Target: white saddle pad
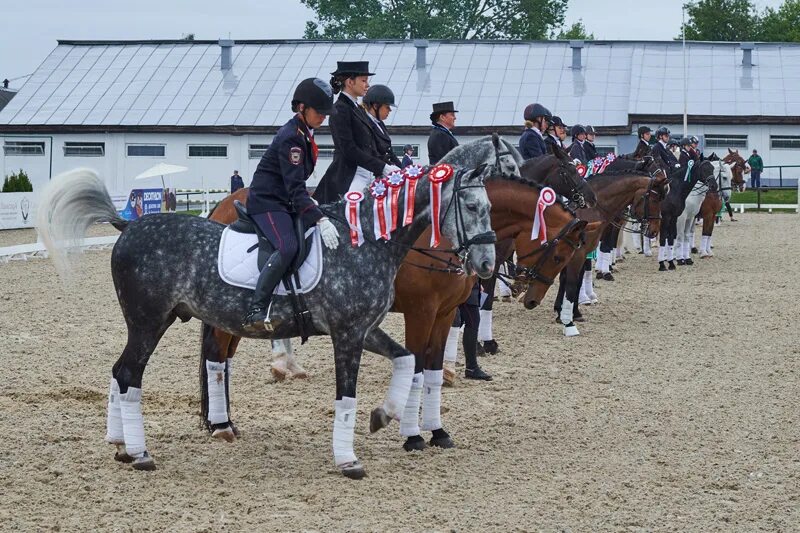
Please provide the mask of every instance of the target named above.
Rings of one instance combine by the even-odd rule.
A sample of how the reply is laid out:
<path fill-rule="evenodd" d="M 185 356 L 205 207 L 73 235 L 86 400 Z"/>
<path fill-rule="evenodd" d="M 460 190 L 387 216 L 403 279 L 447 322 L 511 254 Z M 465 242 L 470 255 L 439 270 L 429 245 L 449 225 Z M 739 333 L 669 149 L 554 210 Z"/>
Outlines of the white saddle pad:
<path fill-rule="evenodd" d="M 260 273 L 257 262 L 258 253 L 257 238 L 256 234 L 247 234 L 236 232 L 226 228 L 223 232 L 220 242 L 218 260 L 218 269 L 220 277 L 227 283 L 241 288 L 254 289 Z M 297 293 L 306 293 L 312 290 L 318 283 L 321 278 L 322 270 L 322 254 L 320 234 L 315 226 L 306 231 L 305 238 L 313 233 L 311 251 L 299 270 L 300 287 L 296 286 L 293 278 L 292 282 Z M 281 295 L 289 294 L 281 281 L 275 289 L 274 294 Z"/>

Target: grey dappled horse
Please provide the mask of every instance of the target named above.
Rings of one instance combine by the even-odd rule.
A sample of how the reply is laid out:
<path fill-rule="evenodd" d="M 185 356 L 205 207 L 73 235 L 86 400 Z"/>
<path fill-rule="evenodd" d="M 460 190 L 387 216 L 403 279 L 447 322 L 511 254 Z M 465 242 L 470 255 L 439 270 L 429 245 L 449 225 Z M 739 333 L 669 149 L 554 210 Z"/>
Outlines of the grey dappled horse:
<path fill-rule="evenodd" d="M 147 362 L 163 334 L 177 318 L 187 321 L 194 317 L 236 336 L 254 338 L 289 338 L 299 335 L 289 297 L 275 296 L 271 316 L 275 331 L 245 329 L 242 324 L 253 291 L 228 285 L 220 278 L 217 268 L 219 241 L 225 226 L 202 218 L 171 214 L 152 214 L 131 222 L 120 218 L 101 179 L 92 171 L 80 168 L 54 178 L 43 193 L 38 212 L 38 228 L 46 246 L 62 274 L 70 267 L 65 254 L 95 222 L 109 222 L 122 233 L 112 251 L 111 268 L 115 288 L 128 328 L 128 342 L 113 368 L 109 395 L 107 440 L 118 447 L 117 458 L 145 471 L 156 467 L 146 448 L 141 410 L 142 378 Z M 378 327 L 392 305 L 394 279 L 406 253 L 430 223 L 430 191 L 428 177 L 419 178 L 416 197 L 417 209 L 411 224 L 395 231 L 390 242 L 377 242 L 368 230 L 373 227 L 372 197 L 367 195 L 360 208 L 366 243 L 356 249 L 349 244 L 344 202 L 324 206 L 340 235 L 341 243 L 335 250 L 323 249 L 323 275 L 318 285 L 304 296 L 312 317 L 312 335 L 329 335 L 333 342 L 336 373 L 336 393 L 333 442 L 335 463 L 346 477 L 362 478 L 366 471 L 353 452 L 356 411 L 356 385 L 362 349 L 390 355 L 391 359 L 412 358 L 412 371 L 393 376 L 385 403 L 373 411 L 373 421 L 397 417 L 406 403 L 413 372 L 413 356 Z M 443 235 L 457 245 L 466 270 L 487 278 L 493 272 L 495 259 L 489 200 L 483 186 L 483 168 L 470 172 L 457 171 L 441 188 L 441 225 Z"/>

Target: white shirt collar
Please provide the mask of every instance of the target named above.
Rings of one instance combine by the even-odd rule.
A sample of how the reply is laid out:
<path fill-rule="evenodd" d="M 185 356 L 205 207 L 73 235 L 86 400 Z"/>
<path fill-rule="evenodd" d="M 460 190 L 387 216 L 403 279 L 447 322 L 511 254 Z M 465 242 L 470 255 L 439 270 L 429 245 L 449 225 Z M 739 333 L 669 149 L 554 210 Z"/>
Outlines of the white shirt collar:
<path fill-rule="evenodd" d="M 354 105 L 359 106 L 357 99 L 347 93 L 343 91 L 341 93 L 351 100 L 354 104 Z"/>
<path fill-rule="evenodd" d="M 528 129 L 530 129 L 536 133 L 539 137 L 543 139 L 543 135 L 541 131 L 536 127 L 535 126 L 530 128 Z"/>

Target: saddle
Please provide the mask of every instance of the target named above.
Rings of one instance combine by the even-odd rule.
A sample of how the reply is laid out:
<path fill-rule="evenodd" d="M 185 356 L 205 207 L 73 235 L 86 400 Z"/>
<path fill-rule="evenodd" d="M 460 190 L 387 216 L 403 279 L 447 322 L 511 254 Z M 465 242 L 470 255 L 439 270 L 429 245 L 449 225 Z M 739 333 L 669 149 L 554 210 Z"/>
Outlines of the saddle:
<path fill-rule="evenodd" d="M 302 343 L 304 344 L 308 338 L 308 334 L 312 327 L 311 316 L 302 293 L 298 293 L 294 286 L 300 287 L 300 280 L 298 272 L 308 257 L 312 247 L 314 236 L 313 232 L 306 236 L 306 229 L 300 217 L 293 217 L 296 240 L 298 244 L 298 250 L 282 280 L 286 292 L 290 297 L 294 315 L 294 319 L 299 329 Z M 257 265 L 259 270 L 263 269 L 266 262 L 275 249 L 246 210 L 245 206 L 239 201 L 235 200 L 234 205 L 238 218 L 228 226 L 230 230 L 238 233 L 251 234 L 257 235 L 257 244 L 248 249 L 250 253 L 257 245 L 258 249 Z"/>

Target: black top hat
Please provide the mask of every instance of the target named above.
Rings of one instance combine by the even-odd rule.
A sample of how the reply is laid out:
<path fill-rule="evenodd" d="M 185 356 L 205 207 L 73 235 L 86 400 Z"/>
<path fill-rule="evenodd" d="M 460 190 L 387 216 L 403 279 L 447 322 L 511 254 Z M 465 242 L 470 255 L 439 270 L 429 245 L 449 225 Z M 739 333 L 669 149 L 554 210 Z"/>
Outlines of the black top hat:
<path fill-rule="evenodd" d="M 361 76 L 372 76 L 375 74 L 369 71 L 369 61 L 337 61 L 337 70 L 330 74 L 334 76 L 340 75 Z"/>
<path fill-rule="evenodd" d="M 454 104 L 452 101 L 433 103 L 433 114 L 441 114 L 451 112 L 459 112 L 454 108 Z"/>

